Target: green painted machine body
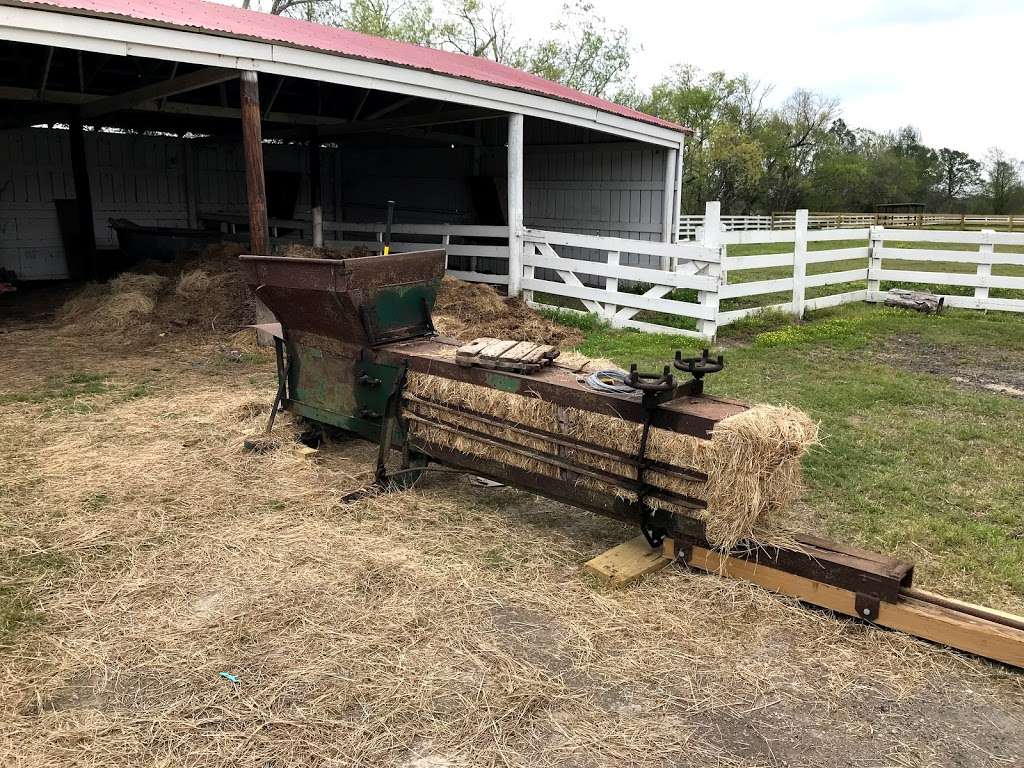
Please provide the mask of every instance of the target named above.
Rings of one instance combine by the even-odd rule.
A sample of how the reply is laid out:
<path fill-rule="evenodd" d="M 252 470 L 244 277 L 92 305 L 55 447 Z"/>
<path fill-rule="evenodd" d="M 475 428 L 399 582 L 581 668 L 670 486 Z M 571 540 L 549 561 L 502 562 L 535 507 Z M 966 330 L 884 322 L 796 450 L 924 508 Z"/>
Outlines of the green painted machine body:
<path fill-rule="evenodd" d="M 372 441 L 379 441 L 390 403 L 404 382 L 404 366 L 374 361 L 372 349 L 385 344 L 433 335 L 431 316 L 447 261 L 443 249 L 341 260 L 242 257 L 248 280 L 257 296 L 270 308 L 282 323 L 282 338 L 278 340 L 287 351 L 287 367 L 280 361 L 278 373 L 283 405 L 298 415 L 359 434 Z"/>

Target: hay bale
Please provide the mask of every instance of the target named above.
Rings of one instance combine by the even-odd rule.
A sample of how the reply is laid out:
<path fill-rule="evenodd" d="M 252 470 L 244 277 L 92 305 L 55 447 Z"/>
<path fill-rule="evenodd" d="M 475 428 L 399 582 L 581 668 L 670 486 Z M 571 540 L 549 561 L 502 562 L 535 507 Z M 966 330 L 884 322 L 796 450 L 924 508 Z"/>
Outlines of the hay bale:
<path fill-rule="evenodd" d="M 743 540 L 772 539 L 781 513 L 790 507 L 802 491 L 800 459 L 817 440 L 817 425 L 805 414 L 795 408 L 761 405 L 719 423 L 708 441 L 655 428 L 651 431 L 648 454 L 651 458 L 682 469 L 696 469 L 708 475 L 708 483 L 693 483 L 650 470 L 645 478 L 655 488 L 704 499 L 709 507 L 702 512 L 709 542 L 726 549 Z M 557 406 L 537 398 L 525 397 L 436 377 L 417 374 L 410 376 L 408 391 L 424 400 L 486 413 L 518 425 L 562 433 L 591 445 L 633 452 L 639 449 L 641 426 L 612 416 Z M 464 435 L 435 429 L 418 422 L 411 422 L 412 434 L 422 440 L 550 476 L 559 477 L 559 469 L 534 459 L 494 448 Z M 473 424 L 474 428 L 534 450 L 554 450 L 540 438 L 524 437 L 510 428 Z M 620 463 L 572 450 L 567 457 L 578 464 L 597 470 L 629 475 Z M 634 497 L 627 488 L 582 477 L 577 483 L 626 498 Z M 406 408 L 427 418 L 443 416 L 441 411 L 411 401 Z M 651 499 L 652 504 L 674 510 L 671 504 Z M 689 514 L 693 511 L 674 509 Z"/>

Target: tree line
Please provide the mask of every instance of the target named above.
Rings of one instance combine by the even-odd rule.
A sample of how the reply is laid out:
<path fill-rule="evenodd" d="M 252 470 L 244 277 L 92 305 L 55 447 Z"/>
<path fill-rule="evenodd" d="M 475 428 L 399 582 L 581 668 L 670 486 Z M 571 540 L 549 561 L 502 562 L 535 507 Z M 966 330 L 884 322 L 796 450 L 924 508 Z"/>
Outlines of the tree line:
<path fill-rule="evenodd" d="M 773 87 L 746 74 L 706 72 L 689 65 L 678 65 L 649 89 L 637 88 L 630 66 L 637 50 L 625 28 L 609 26 L 588 0 L 567 1 L 548 35 L 538 40 L 520 40 L 499 0 L 445 0 L 437 10 L 429 0 L 271 0 L 271 11 L 412 43 L 485 57 L 687 126 L 694 130 L 685 147 L 683 212 L 700 213 L 708 200 L 720 200 L 724 213 L 765 213 L 805 208 L 822 211 L 873 211 L 878 204 L 923 202 L 929 211 L 967 213 L 1024 213 L 1024 164 L 995 147 L 980 160 L 957 148 L 925 146 L 917 129 L 909 125 L 886 133 L 850 126 L 842 119 L 840 101 L 800 88 L 779 103 L 772 99 Z"/>

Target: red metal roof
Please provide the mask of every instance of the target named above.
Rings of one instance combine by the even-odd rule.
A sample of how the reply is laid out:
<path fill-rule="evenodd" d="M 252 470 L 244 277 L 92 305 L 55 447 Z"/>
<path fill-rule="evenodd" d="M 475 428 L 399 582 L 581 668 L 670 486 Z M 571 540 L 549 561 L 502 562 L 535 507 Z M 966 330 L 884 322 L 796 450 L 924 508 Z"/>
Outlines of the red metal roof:
<path fill-rule="evenodd" d="M 90 15 L 122 18 L 155 25 L 220 34 L 242 39 L 281 44 L 426 71 L 535 94 L 594 108 L 601 111 L 679 131 L 686 130 L 678 125 L 489 60 L 395 41 L 351 31 L 200 0 L 18 0 L 14 4 L 50 8 Z"/>

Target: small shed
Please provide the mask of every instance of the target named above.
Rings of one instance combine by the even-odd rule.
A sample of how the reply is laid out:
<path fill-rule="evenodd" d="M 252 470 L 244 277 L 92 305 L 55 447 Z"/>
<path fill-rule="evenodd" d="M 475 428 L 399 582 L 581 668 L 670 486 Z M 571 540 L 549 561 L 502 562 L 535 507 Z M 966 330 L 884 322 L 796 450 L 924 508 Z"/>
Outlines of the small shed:
<path fill-rule="evenodd" d="M 24 280 L 87 278 L 109 271 L 118 241 L 113 219 L 125 238 L 153 228 L 209 232 L 250 239 L 252 252 L 267 253 L 279 242 L 377 244 L 388 199 L 396 201 L 395 245 L 445 242 L 450 252 L 449 269 L 459 277 L 501 285 L 517 295 L 534 268 L 522 265 L 524 249 L 540 254 L 540 246 L 559 245 L 566 257 L 604 261 L 603 243 L 569 236 L 615 238 L 616 260 L 637 267 L 665 267 L 665 252 L 651 246 L 675 242 L 685 128 L 490 61 L 198 0 L 0 0 L 0 265 Z"/>

